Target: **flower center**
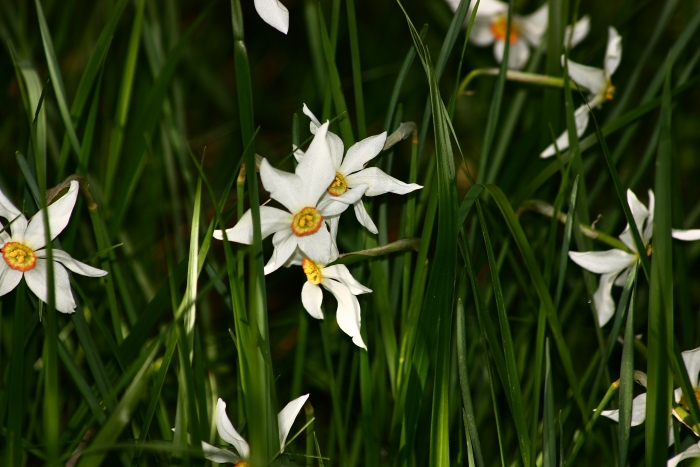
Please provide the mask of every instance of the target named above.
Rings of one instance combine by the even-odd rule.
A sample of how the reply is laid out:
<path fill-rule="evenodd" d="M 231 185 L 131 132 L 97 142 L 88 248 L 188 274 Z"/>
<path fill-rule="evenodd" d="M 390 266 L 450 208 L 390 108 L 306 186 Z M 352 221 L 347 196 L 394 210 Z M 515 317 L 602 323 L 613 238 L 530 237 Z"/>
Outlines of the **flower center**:
<path fill-rule="evenodd" d="M 327 191 L 330 195 L 335 196 L 339 196 L 345 193 L 348 189 L 347 183 L 344 176 L 338 172 L 337 172 L 334 180 L 328 188 Z"/>
<path fill-rule="evenodd" d="M 250 463 L 247 461 L 243 460 L 236 463 L 234 467 L 250 467 Z"/>
<path fill-rule="evenodd" d="M 305 207 L 293 217 L 291 229 L 296 236 L 303 236 L 310 235 L 318 231 L 324 219 L 315 207 Z"/>
<path fill-rule="evenodd" d="M 685 409 L 689 411 L 689 406 L 684 393 L 681 397 L 680 401 L 680 405 Z M 694 392 L 696 400 L 700 403 L 700 388 L 694 388 Z"/>
<path fill-rule="evenodd" d="M 612 100 L 614 96 L 615 92 L 616 89 L 614 85 L 610 84 L 609 84 L 606 90 L 605 99 L 608 100 Z"/>
<path fill-rule="evenodd" d="M 27 271 L 33 269 L 36 265 L 36 257 L 34 251 L 24 244 L 17 242 L 7 242 L 0 250 L 3 254 L 3 258 L 12 269 L 23 271 Z"/>
<path fill-rule="evenodd" d="M 321 269 L 318 264 L 307 258 L 302 259 L 302 267 L 307 277 L 307 280 L 313 284 L 317 285 L 321 283 L 322 278 Z"/>
<path fill-rule="evenodd" d="M 491 32 L 498 40 L 503 41 L 506 39 L 507 25 L 507 17 L 499 15 L 491 24 L 490 27 Z M 510 36 L 510 44 L 513 44 L 518 41 L 519 37 L 518 27 L 511 21 Z"/>

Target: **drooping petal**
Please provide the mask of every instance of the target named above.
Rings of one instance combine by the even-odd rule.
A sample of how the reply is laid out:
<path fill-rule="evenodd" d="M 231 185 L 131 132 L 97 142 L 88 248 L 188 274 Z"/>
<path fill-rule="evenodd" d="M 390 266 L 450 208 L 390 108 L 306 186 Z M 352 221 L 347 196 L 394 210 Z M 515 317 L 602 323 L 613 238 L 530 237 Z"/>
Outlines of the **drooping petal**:
<path fill-rule="evenodd" d="M 226 413 L 226 403 L 219 397 L 216 407 L 216 420 L 217 430 L 222 440 L 234 446 L 234 447 L 243 459 L 248 459 L 250 455 L 250 449 L 248 444 L 235 429 L 232 424 Z"/>
<path fill-rule="evenodd" d="M 4 260 L 0 260 L 0 298 L 15 289 L 21 280 L 23 275 L 22 271 L 17 270 L 10 268 Z"/>
<path fill-rule="evenodd" d="M 89 277 L 102 277 L 108 274 L 106 271 L 93 267 L 76 260 L 63 250 L 54 249 L 52 250 L 53 260 L 58 262 L 65 266 L 68 270 L 81 275 Z M 47 250 L 43 249 L 35 252 L 36 258 L 46 258 Z"/>
<path fill-rule="evenodd" d="M 642 393 L 633 399 L 632 404 L 632 409 L 631 426 L 637 426 L 641 424 L 645 421 L 646 411 L 646 393 Z M 619 410 L 606 410 L 601 412 L 602 415 L 619 423 Z"/>
<path fill-rule="evenodd" d="M 700 229 L 682 230 L 684 229 L 672 229 L 672 237 L 679 240 L 686 241 L 693 241 L 700 240 Z"/>
<path fill-rule="evenodd" d="M 15 238 L 23 238 L 27 227 L 27 221 L 25 217 L 4 194 L 0 190 L 0 217 L 6 219 L 9 226 L 9 233 L 10 231 Z"/>
<path fill-rule="evenodd" d="M 636 259 L 636 256 L 618 249 L 613 249 L 604 251 L 574 252 L 569 252 L 570 258 L 581 267 L 597 274 L 602 274 L 615 272 L 618 273 L 633 264 Z"/>
<path fill-rule="evenodd" d="M 605 92 L 607 89 L 607 82 L 604 70 L 602 69 L 579 64 L 571 60 L 568 60 L 568 69 L 570 78 L 580 86 L 588 90 L 593 94 L 598 95 Z M 564 60 L 562 55 L 562 65 Z"/>
<path fill-rule="evenodd" d="M 321 308 L 320 309 L 322 303 L 323 295 L 321 288 L 317 285 L 310 282 L 306 281 L 302 288 L 301 297 L 303 306 L 312 317 L 320 320 L 324 318 Z"/>
<path fill-rule="evenodd" d="M 362 200 L 360 200 L 354 204 L 354 209 L 358 222 L 369 230 L 371 233 L 375 234 L 379 233 L 377 228 L 366 209 Z"/>
<path fill-rule="evenodd" d="M 76 306 L 71 290 L 69 276 L 66 269 L 59 263 L 53 262 L 55 297 L 55 309 L 63 313 L 74 313 Z M 25 272 L 24 277 L 30 289 L 41 301 L 48 303 L 48 273 L 47 269 L 48 263 L 45 259 L 37 258 L 35 267 Z"/>
<path fill-rule="evenodd" d="M 625 285 L 628 276 L 631 272 L 634 267 L 636 267 L 636 264 L 631 266 L 626 269 L 621 273 L 618 275 L 614 283 L 615 286 L 622 287 Z"/>
<path fill-rule="evenodd" d="M 260 165 L 260 177 L 264 188 L 270 193 L 270 197 L 280 203 L 292 213 L 298 212 L 306 206 L 298 196 L 302 192 L 305 181 L 301 179 L 298 175 L 280 170 L 275 168 L 270 165 L 267 159 L 263 159 Z"/>
<path fill-rule="evenodd" d="M 538 47 L 541 41 L 541 39 L 547 30 L 548 24 L 548 3 L 545 2 L 541 7 L 531 14 L 524 16 L 518 16 L 517 21 L 520 31 L 527 41 L 534 47 Z"/>
<path fill-rule="evenodd" d="M 687 370 L 690 382 L 693 387 L 698 387 L 698 376 L 700 373 L 700 347 L 695 349 L 687 351 L 681 353 Z"/>
<path fill-rule="evenodd" d="M 366 349 L 366 346 L 362 340 L 360 332 L 361 320 L 361 312 L 359 303 L 357 299 L 346 286 L 332 279 L 324 278 L 320 284 L 334 295 L 338 303 L 336 316 L 339 327 L 352 338 L 354 343 L 359 347 Z"/>
<path fill-rule="evenodd" d="M 313 113 L 304 102 L 303 107 L 303 113 L 311 120 L 310 125 L 310 132 L 315 135 L 316 133 L 317 128 L 321 126 L 320 122 L 319 121 Z"/>
<path fill-rule="evenodd" d="M 209 460 L 213 462 L 222 463 L 230 463 L 234 464 L 238 463 L 241 459 L 239 456 L 228 450 L 218 448 L 207 443 L 202 440 L 202 449 L 204 457 Z"/>
<path fill-rule="evenodd" d="M 649 203 L 648 212 L 649 210 L 649 216 L 647 219 L 643 234 L 643 240 L 646 245 L 653 236 L 653 231 L 655 203 L 655 196 L 653 190 L 649 189 L 648 191 Z"/>
<path fill-rule="evenodd" d="M 567 45 L 565 46 L 570 49 L 574 47 L 584 39 L 588 34 L 590 30 L 590 17 L 587 15 L 585 15 L 575 23 L 573 29 L 573 35 L 571 35 L 571 27 L 570 25 L 565 28 L 564 36 L 564 40 Z"/>
<path fill-rule="evenodd" d="M 68 223 L 78 195 L 79 183 L 76 181 L 72 181 L 67 193 L 48 207 L 48 214 L 50 235 L 52 240 L 61 233 Z M 31 248 L 35 250 L 43 248 L 46 244 L 44 218 L 42 209 L 33 216 L 28 225 L 24 237 L 24 243 Z"/>
<path fill-rule="evenodd" d="M 273 253 L 270 259 L 264 268 L 264 274 L 266 275 L 272 273 L 280 267 L 285 265 L 297 248 L 297 238 L 291 230 L 283 230 L 274 234 L 272 242 L 274 247 Z"/>
<path fill-rule="evenodd" d="M 668 460 L 666 466 L 669 467 L 675 467 L 683 460 L 691 458 L 700 457 L 700 443 L 692 445 L 687 449 L 681 453 L 675 456 Z"/>
<path fill-rule="evenodd" d="M 340 172 L 346 177 L 362 169 L 365 164 L 377 156 L 382 150 L 386 141 L 387 133 L 383 133 L 366 138 L 349 148 L 340 167 Z"/>
<path fill-rule="evenodd" d="M 295 174 L 300 177 L 303 183 L 300 192 L 295 196 L 303 207 L 311 207 L 316 206 L 321 197 L 335 178 L 336 170 L 331 157 L 329 145 L 326 136 L 328 128 L 328 121 L 316 129 L 316 134 L 304 156 L 295 169 Z"/>
<path fill-rule="evenodd" d="M 605 73 L 608 79 L 614 74 L 621 60 L 622 48 L 621 37 L 614 27 L 610 26 L 608 30 L 609 35 L 608 40 L 605 57 L 605 66 L 604 64 Z"/>
<path fill-rule="evenodd" d="M 636 225 L 642 239 L 645 231 L 644 227 L 644 223 L 648 218 L 650 214 L 646 207 L 643 203 L 641 203 L 633 192 L 628 189 L 627 192 L 627 201 Z M 619 237 L 632 251 L 637 251 L 636 243 L 634 242 L 634 238 L 629 224 L 627 224 L 626 228 Z"/>
<path fill-rule="evenodd" d="M 490 46 L 496 39 L 491 29 L 491 17 L 479 17 L 478 14 L 474 21 L 469 38 L 469 43 L 480 47 Z M 464 22 L 468 25 L 470 14 Z"/>
<path fill-rule="evenodd" d="M 588 125 L 590 114 L 588 106 L 585 104 L 576 109 L 574 113 L 577 137 L 580 137 L 585 131 Z M 564 131 L 556 140 L 556 148 L 561 152 L 569 147 L 569 140 L 568 131 Z M 556 154 L 555 145 L 551 143 L 540 155 L 541 158 L 547 158 Z"/>
<path fill-rule="evenodd" d="M 611 319 L 615 311 L 615 303 L 612 296 L 611 290 L 616 277 L 620 273 L 616 272 L 612 272 L 614 273 L 602 274 L 599 280 L 599 284 L 598 288 L 594 294 L 594 303 L 596 308 L 599 326 L 602 327 Z"/>
<path fill-rule="evenodd" d="M 284 452 L 285 443 L 290 430 L 297 416 L 309 397 L 308 393 L 290 402 L 279 412 L 278 417 L 280 448 L 280 452 Z"/>
<path fill-rule="evenodd" d="M 511 44 L 509 52 L 508 67 L 511 69 L 521 69 L 525 66 L 530 55 L 530 50 L 526 41 L 522 40 L 518 40 Z M 505 40 L 497 40 L 494 45 L 494 55 L 498 63 L 501 63 L 503 59 L 505 48 Z"/>
<path fill-rule="evenodd" d="M 349 187 L 355 187 L 361 184 L 366 184 L 368 188 L 364 196 L 376 196 L 390 192 L 403 195 L 422 188 L 422 186 L 414 183 L 408 184 L 401 181 L 388 175 L 380 169 L 376 167 L 369 167 L 347 176 L 346 180 Z"/>
<path fill-rule="evenodd" d="M 349 206 L 358 202 L 365 193 L 368 187 L 366 184 L 360 184 L 355 187 L 350 189 L 340 196 L 326 196 L 318 205 L 318 211 L 325 217 L 337 216 L 346 210 Z"/>
<path fill-rule="evenodd" d="M 260 206 L 261 228 L 263 239 L 272 234 L 285 229 L 291 229 L 291 225 L 293 217 L 292 214 L 276 208 L 265 206 Z M 241 218 L 235 226 L 225 231 L 226 236 L 229 241 L 246 244 L 253 244 L 253 233 L 252 214 L 249 209 Z M 216 230 L 212 233 L 215 239 L 223 240 L 224 233 L 220 230 Z"/>
<path fill-rule="evenodd" d="M 314 261 L 324 264 L 330 263 L 333 253 L 331 237 L 327 227 L 325 223 L 322 224 L 317 232 L 311 235 L 297 237 L 298 245 L 300 249 L 306 256 Z"/>
<path fill-rule="evenodd" d="M 261 18 L 268 24 L 286 35 L 289 27 L 289 13 L 286 7 L 282 3 L 277 0 L 254 0 L 255 9 Z"/>
<path fill-rule="evenodd" d="M 336 265 L 328 266 L 323 269 L 323 276 L 330 279 L 333 279 L 348 287 L 348 288 L 352 294 L 357 295 L 365 293 L 371 293 L 372 290 L 359 283 L 352 275 L 347 267 L 341 263 Z"/>

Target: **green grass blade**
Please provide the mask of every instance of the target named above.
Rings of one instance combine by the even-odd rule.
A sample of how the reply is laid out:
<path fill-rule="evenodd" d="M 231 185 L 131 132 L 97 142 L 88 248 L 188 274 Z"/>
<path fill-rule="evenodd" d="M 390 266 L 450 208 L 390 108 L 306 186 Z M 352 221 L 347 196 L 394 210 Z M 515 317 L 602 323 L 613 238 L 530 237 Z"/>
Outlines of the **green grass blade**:
<path fill-rule="evenodd" d="M 549 340 L 547 338 L 545 348 L 545 378 L 543 428 L 542 450 L 543 454 L 543 467 L 556 467 L 556 428 L 554 418 L 554 390 L 553 386 L 549 344 Z"/>
<path fill-rule="evenodd" d="M 12 353 L 10 357 L 9 376 L 8 386 L 3 387 L 7 392 L 8 414 L 5 439 L 5 462 L 8 467 L 20 467 L 22 463 L 22 422 L 25 409 L 24 397 L 24 341 L 25 317 L 27 304 L 26 297 L 26 281 L 21 281 L 15 292 L 15 311 L 12 332 Z"/>
<path fill-rule="evenodd" d="M 573 183 L 570 196 L 568 213 L 565 225 L 564 233 L 558 271 L 558 276 L 554 302 L 555 310 L 559 310 L 559 307 L 564 285 L 565 275 L 569 259 L 568 254 L 573 230 L 576 208 L 580 175 L 577 175 Z"/>
<path fill-rule="evenodd" d="M 357 20 L 355 10 L 354 0 L 346 0 L 348 19 L 348 31 L 351 49 L 351 57 L 353 80 L 353 87 L 354 91 L 357 116 L 357 122 L 358 140 L 362 140 L 366 138 L 366 127 L 364 98 L 362 84 L 362 70 L 360 60 L 360 53 L 357 26 Z"/>
<path fill-rule="evenodd" d="M 626 465 L 630 438 L 631 425 L 634 376 L 634 308 L 636 289 L 632 295 L 628 312 L 623 345 L 620 375 L 618 447 L 618 465 Z"/>
<path fill-rule="evenodd" d="M 387 283 L 387 278 L 384 272 L 380 261 L 372 261 L 370 265 L 371 277 L 371 281 L 373 285 L 373 291 L 372 295 L 374 312 L 378 314 L 380 322 L 381 332 L 384 349 L 391 387 L 392 394 L 396 394 L 396 371 L 397 347 L 392 309 L 390 304 L 389 295 L 389 287 Z"/>

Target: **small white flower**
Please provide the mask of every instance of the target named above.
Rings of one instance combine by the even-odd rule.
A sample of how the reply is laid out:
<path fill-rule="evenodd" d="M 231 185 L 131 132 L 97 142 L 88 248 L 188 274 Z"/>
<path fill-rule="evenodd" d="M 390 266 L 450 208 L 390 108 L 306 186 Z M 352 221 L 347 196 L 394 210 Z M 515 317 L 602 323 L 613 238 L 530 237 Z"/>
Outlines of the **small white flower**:
<path fill-rule="evenodd" d="M 46 259 L 46 236 L 42 209 L 28 221 L 22 213 L 0 191 L 0 217 L 8 220 L 10 225 L 4 226 L 0 222 L 0 251 L 2 255 L 0 262 L 0 296 L 4 296 L 15 288 L 24 277 L 30 289 L 41 301 L 48 302 L 48 263 Z M 103 277 L 107 272 L 77 261 L 64 251 L 53 248 L 53 261 L 55 296 L 55 305 L 57 310 L 64 313 L 74 313 L 76 306 L 70 287 L 70 281 L 67 269 L 75 273 L 90 277 Z M 78 195 L 79 183 L 73 180 L 66 194 L 47 208 L 51 238 L 52 240 L 65 229 L 68 223 Z M 12 234 L 7 232 L 8 227 Z"/>
<path fill-rule="evenodd" d="M 236 452 L 218 448 L 202 441 L 202 449 L 206 459 L 222 464 L 225 463 L 231 463 L 235 464 L 239 467 L 250 467 L 248 461 L 250 457 L 250 449 L 249 445 L 234 428 L 226 413 L 226 403 L 219 397 L 216 408 L 216 423 L 219 436 L 222 440 L 230 444 L 235 448 Z M 279 412 L 278 417 L 280 452 L 284 452 L 286 439 L 298 414 L 309 397 L 309 393 L 290 402 Z"/>
<path fill-rule="evenodd" d="M 604 326 L 614 314 L 615 306 L 611 291 L 613 284 L 620 286 L 624 285 L 627 276 L 639 257 L 629 224 L 618 238 L 633 252 L 627 252 L 620 249 L 614 249 L 605 251 L 569 252 L 570 258 L 581 267 L 597 274 L 601 274 L 599 286 L 594 295 L 594 301 L 598 316 L 599 326 Z M 649 209 L 641 203 L 632 191 L 628 189 L 627 194 L 628 204 L 647 251 L 642 253 L 651 255 L 650 242 L 653 232 L 654 204 L 655 200 L 653 191 L 649 189 Z M 673 237 L 680 240 L 692 240 L 700 238 L 700 230 L 675 230 L 671 231 Z"/>
<path fill-rule="evenodd" d="M 614 97 L 615 88 L 612 84 L 611 78 L 620 63 L 622 51 L 621 37 L 613 26 L 608 29 L 608 40 L 603 69 L 585 66 L 568 59 L 568 70 L 570 78 L 581 87 L 589 91 L 587 102 L 575 111 L 576 131 L 578 138 L 584 133 L 589 121 L 588 108 L 595 108 Z M 568 132 L 565 131 L 556 141 L 557 147 L 560 151 L 569 148 Z M 552 143 L 539 156 L 545 158 L 553 156 L 556 152 Z M 565 59 L 562 55 L 562 65 Z"/>
<path fill-rule="evenodd" d="M 390 192 L 403 195 L 423 187 L 415 183 L 407 184 L 388 175 L 377 167 L 363 168 L 366 164 L 377 156 L 383 149 L 387 136 L 386 132 L 366 138 L 350 147 L 343 158 L 344 146 L 342 140 L 332 132 L 327 132 L 327 139 L 336 176 L 327 188 L 326 197 L 331 199 L 342 196 L 351 189 L 364 185 L 368 187 L 364 194 L 366 196 L 376 196 Z M 357 220 L 374 234 L 378 233 L 376 226 L 367 212 L 361 199 L 354 202 L 354 208 Z M 310 119 L 310 130 L 312 134 L 317 134 L 320 124 L 318 120 L 304 103 L 303 111 Z M 329 219 L 332 233 L 337 229 L 338 215 Z M 296 160 L 301 162 L 305 153 L 294 147 Z"/>
<path fill-rule="evenodd" d="M 691 458 L 700 457 L 700 443 L 697 443 L 690 446 L 683 452 L 679 454 L 668 460 L 667 467 L 675 467 L 683 460 Z"/>
<path fill-rule="evenodd" d="M 254 0 L 255 9 L 262 19 L 271 26 L 283 33 L 287 34 L 289 26 L 289 14 L 287 8 L 278 0 Z"/>
<path fill-rule="evenodd" d="M 357 202 L 368 188 L 366 184 L 359 184 L 338 197 L 325 197 L 326 191 L 333 181 L 336 173 L 326 138 L 328 121 L 317 129 L 318 130 L 302 161 L 298 164 L 294 173 L 285 172 L 274 168 L 263 158 L 260 168 L 260 176 L 264 187 L 270 194 L 271 198 L 283 205 L 288 211 L 266 206 L 260 206 L 262 239 L 273 234 L 274 253 L 265 267 L 265 274 L 269 274 L 284 264 L 298 248 L 307 256 L 315 261 L 329 263 L 331 256 L 337 251 L 323 218 L 338 216 L 349 206 Z M 247 244 L 253 243 L 253 226 L 251 213 L 249 209 L 234 227 L 224 231 L 229 241 Z M 216 230 L 213 235 L 216 239 L 223 239 L 224 232 Z"/>

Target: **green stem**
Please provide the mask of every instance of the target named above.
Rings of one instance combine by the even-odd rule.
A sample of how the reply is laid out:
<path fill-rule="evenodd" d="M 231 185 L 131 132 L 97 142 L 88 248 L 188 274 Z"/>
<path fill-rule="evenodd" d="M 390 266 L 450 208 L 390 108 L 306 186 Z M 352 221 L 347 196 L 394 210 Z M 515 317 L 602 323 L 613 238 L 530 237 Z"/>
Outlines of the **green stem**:
<path fill-rule="evenodd" d="M 562 88 L 565 86 L 563 78 L 554 77 L 546 75 L 524 72 L 516 70 L 508 70 L 506 73 L 506 80 L 525 83 L 540 86 Z M 479 76 L 499 76 L 500 68 L 488 67 L 490 68 L 482 68 L 473 70 L 461 81 L 457 91 L 457 99 L 465 94 L 467 87 L 473 79 Z M 575 90 L 578 87 L 570 80 L 570 87 Z"/>

